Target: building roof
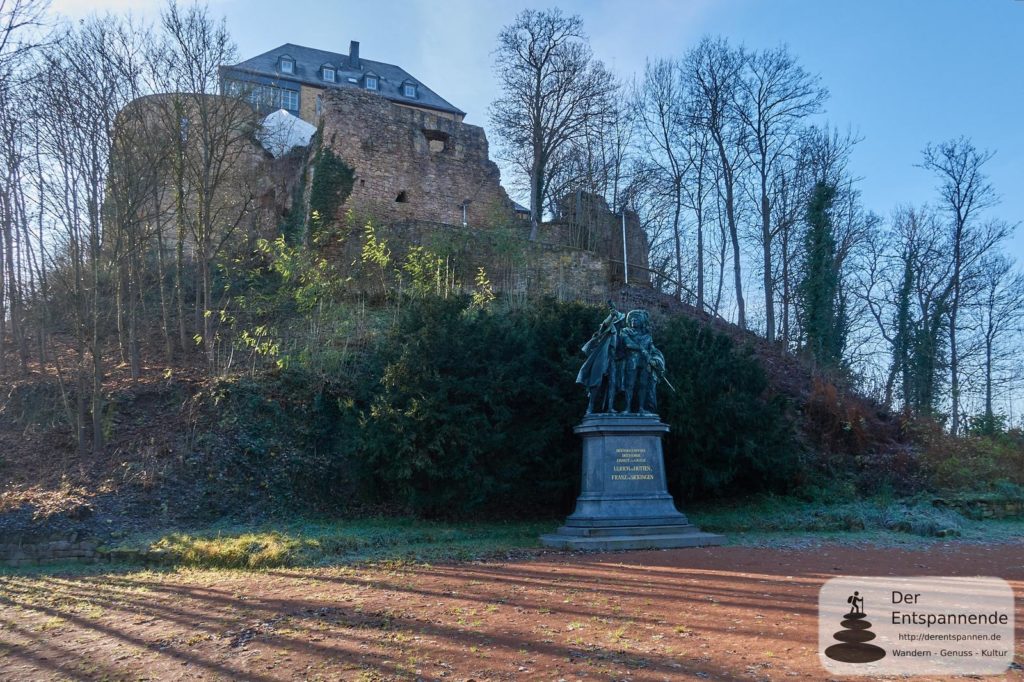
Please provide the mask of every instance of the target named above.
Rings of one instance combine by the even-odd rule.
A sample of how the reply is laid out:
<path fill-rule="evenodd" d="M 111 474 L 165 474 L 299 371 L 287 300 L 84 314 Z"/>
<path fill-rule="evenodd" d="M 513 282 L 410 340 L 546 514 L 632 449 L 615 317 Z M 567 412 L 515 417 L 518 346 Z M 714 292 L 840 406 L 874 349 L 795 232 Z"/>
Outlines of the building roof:
<path fill-rule="evenodd" d="M 353 65 L 348 55 L 286 43 L 274 49 L 232 66 L 225 67 L 229 70 L 272 78 L 276 80 L 297 82 L 320 88 L 332 87 L 364 89 L 363 77 L 368 74 L 376 75 L 379 80 L 379 94 L 390 100 L 408 105 L 428 108 L 464 116 L 464 112 L 454 106 L 399 66 L 358 57 L 358 66 Z M 279 71 L 280 58 L 287 56 L 295 61 L 294 73 L 284 74 Z M 333 66 L 336 70 L 335 82 L 331 83 L 321 78 L 321 67 L 326 65 Z M 407 81 L 417 85 L 417 97 L 411 98 L 403 96 L 402 87 Z M 358 53 L 357 42 L 353 48 Z"/>

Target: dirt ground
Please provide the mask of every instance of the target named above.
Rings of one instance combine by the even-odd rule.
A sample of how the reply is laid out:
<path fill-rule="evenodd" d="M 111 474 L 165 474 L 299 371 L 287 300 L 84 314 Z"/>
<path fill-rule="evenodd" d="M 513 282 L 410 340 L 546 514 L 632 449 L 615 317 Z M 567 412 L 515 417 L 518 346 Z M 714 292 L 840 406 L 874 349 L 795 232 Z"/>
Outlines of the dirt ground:
<path fill-rule="evenodd" d="M 188 571 L 77 576 L 0 576 L 0 680 L 391 680 L 730 680 L 829 679 L 817 656 L 816 602 L 820 584 L 835 575 L 890 575 L 997 576 L 1009 581 L 1018 595 L 1016 614 L 1017 662 L 1004 679 L 1022 680 L 1024 631 L 1024 544 L 994 545 L 945 544 L 919 550 L 829 545 L 799 549 L 719 548 L 581 555 L 548 553 L 532 559 L 433 566 L 275 570 L 264 572 Z"/>

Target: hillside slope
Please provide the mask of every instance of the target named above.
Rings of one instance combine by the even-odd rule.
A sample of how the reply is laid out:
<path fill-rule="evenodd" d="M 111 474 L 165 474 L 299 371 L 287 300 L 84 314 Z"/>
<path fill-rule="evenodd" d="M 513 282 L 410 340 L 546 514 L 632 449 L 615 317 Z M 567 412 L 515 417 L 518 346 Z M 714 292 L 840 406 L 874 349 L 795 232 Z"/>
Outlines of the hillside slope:
<path fill-rule="evenodd" d="M 324 465 L 315 440 L 294 439 L 294 448 L 308 447 L 309 451 L 287 459 L 281 452 L 280 434 L 265 433 L 256 422 L 280 419 L 290 424 L 321 423 L 339 419 L 336 409 L 317 404 L 324 394 L 311 385 L 296 386 L 274 373 L 209 379 L 200 367 L 146 365 L 142 377 L 132 383 L 124 366 L 112 364 L 104 422 L 108 447 L 98 456 L 76 453 L 65 405 L 74 403 L 52 372 L 33 371 L 4 377 L 0 406 L 0 469 L 4 486 L 0 498 L 0 535 L 6 530 L 74 527 L 97 533 L 220 517 L 258 516 L 279 509 L 268 501 L 289 477 L 288 490 L 301 486 L 302 469 Z M 619 309 L 650 308 L 657 328 L 673 316 L 683 316 L 729 337 L 738 348 L 749 348 L 768 376 L 768 394 L 782 398 L 789 407 L 803 449 L 814 454 L 808 467 L 859 456 L 864 468 L 906 453 L 896 423 L 865 398 L 821 379 L 805 361 L 760 338 L 649 289 L 636 287 L 619 290 L 614 298 Z M 352 481 L 339 479 L 331 494 L 343 499 L 356 499 Z M 586 339 L 565 339 L 570 355 Z M 668 357 L 669 368 L 687 363 L 686 357 Z M 367 509 L 354 504 L 345 513 L 363 513 Z M 585 404 L 580 390 L 577 408 L 581 414 Z M 343 383 L 352 377 L 329 378 L 325 381 Z M 329 426 L 335 431 L 346 428 L 342 422 Z"/>

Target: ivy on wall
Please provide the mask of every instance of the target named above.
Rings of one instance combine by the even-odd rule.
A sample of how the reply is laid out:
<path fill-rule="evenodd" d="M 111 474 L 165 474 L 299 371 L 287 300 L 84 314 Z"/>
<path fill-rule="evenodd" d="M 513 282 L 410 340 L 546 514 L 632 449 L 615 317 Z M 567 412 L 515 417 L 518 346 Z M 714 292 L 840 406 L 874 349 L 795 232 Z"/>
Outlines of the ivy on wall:
<path fill-rule="evenodd" d="M 310 215 L 317 214 L 326 222 L 333 222 L 339 208 L 351 193 L 354 183 L 354 170 L 328 148 L 324 147 L 318 153 L 314 163 L 314 173 L 309 204 Z"/>

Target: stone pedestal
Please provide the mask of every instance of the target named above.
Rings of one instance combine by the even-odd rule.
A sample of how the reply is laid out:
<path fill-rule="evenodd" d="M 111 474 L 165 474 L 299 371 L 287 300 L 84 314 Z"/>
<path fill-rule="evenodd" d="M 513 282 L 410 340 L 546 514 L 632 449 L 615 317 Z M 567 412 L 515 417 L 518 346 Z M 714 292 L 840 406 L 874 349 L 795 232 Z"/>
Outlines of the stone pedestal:
<path fill-rule="evenodd" d="M 723 544 L 723 536 L 702 532 L 677 510 L 667 489 L 661 438 L 670 428 L 655 416 L 595 414 L 587 416 L 574 430 L 583 437 L 582 489 L 574 512 L 555 533 L 541 537 L 542 544 L 552 548 L 601 550 L 669 548 Z"/>

